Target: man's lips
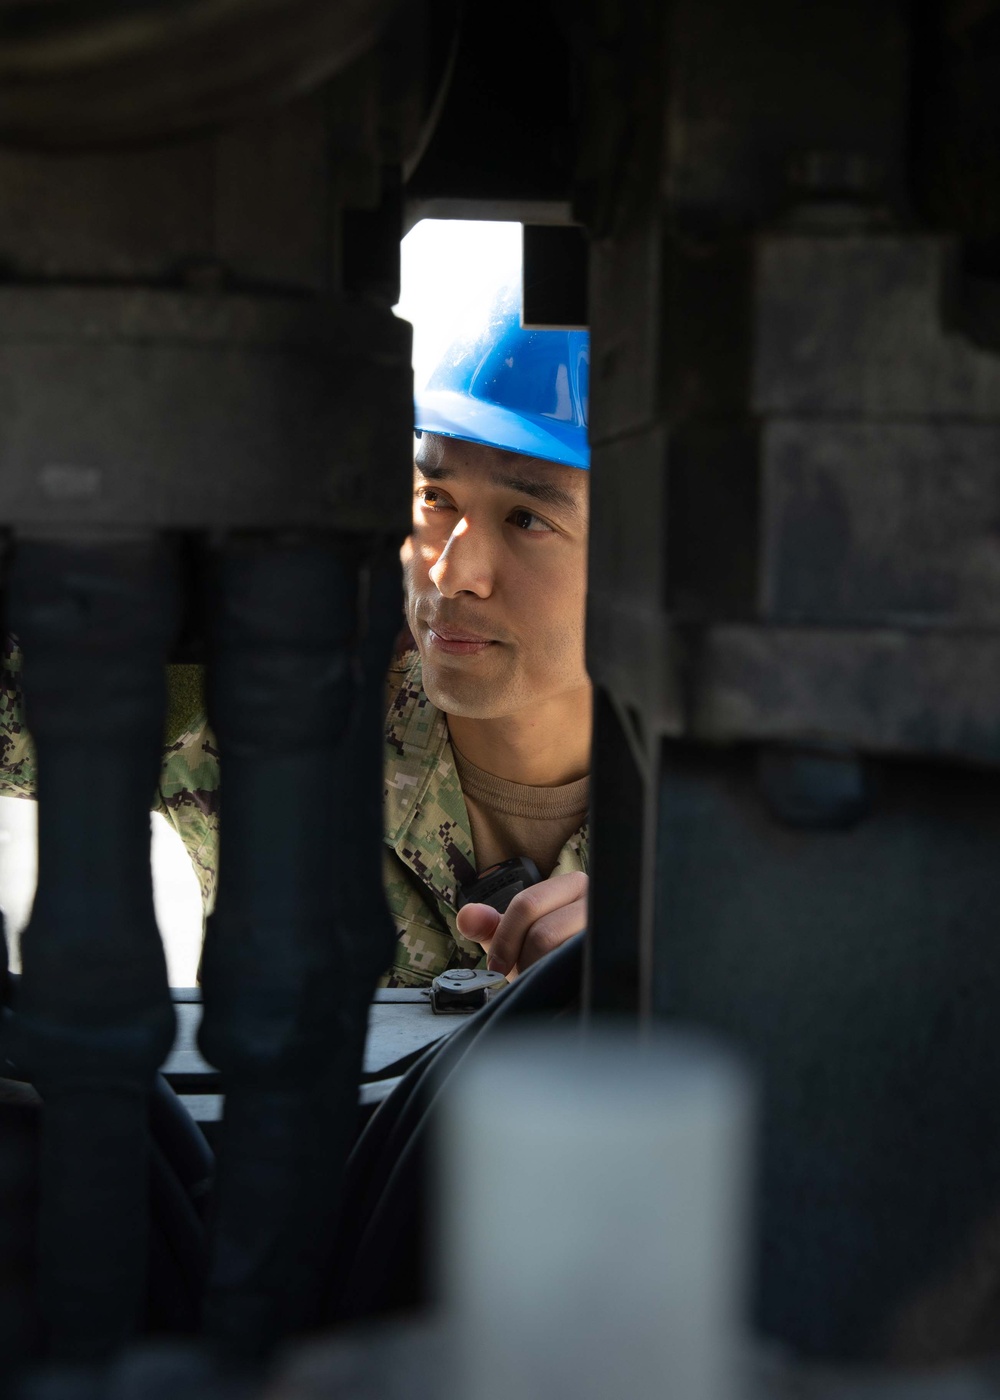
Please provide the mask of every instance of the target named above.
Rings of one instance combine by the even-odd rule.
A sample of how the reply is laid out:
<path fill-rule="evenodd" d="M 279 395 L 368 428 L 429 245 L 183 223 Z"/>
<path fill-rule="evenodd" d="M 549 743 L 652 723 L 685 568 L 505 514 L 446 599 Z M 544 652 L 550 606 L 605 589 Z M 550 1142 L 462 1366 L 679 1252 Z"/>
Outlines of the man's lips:
<path fill-rule="evenodd" d="M 436 650 L 450 655 L 464 655 L 478 653 L 493 645 L 493 639 L 469 632 L 443 626 L 426 624 L 429 644 Z"/>

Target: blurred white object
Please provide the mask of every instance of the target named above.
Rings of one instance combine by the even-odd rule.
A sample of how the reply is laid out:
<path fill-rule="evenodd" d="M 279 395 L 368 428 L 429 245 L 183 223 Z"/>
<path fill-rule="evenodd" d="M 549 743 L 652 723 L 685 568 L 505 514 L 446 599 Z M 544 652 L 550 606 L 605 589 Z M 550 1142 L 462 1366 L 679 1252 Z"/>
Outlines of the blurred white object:
<path fill-rule="evenodd" d="M 180 837 L 160 813 L 152 813 L 151 854 L 156 917 L 163 938 L 170 983 L 175 986 L 195 986 L 202 939 L 202 907 L 199 883 Z M 37 879 L 37 807 L 33 801 L 0 796 L 0 908 L 4 912 L 13 971 L 20 970 L 19 937 L 30 916 Z"/>
<path fill-rule="evenodd" d="M 454 1339 L 453 1394 L 472 1400 L 734 1400 L 742 1355 L 753 1097 L 746 1076 L 731 1058 L 700 1038 L 662 1034 L 641 1045 L 622 1034 L 565 1032 L 512 1039 L 486 1051 L 448 1090 L 440 1211 L 443 1236 L 442 1279 L 448 1336 Z"/>

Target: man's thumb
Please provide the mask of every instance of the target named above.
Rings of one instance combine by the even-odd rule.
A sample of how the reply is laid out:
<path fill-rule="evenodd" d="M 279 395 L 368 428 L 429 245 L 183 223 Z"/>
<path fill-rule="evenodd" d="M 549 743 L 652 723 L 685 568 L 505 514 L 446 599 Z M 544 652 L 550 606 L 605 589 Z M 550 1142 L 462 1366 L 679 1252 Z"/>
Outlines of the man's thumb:
<path fill-rule="evenodd" d="M 489 905 L 477 903 L 466 904 L 458 913 L 456 921 L 458 930 L 463 937 L 475 942 L 482 942 L 491 939 L 495 933 L 501 919 L 500 913 Z"/>

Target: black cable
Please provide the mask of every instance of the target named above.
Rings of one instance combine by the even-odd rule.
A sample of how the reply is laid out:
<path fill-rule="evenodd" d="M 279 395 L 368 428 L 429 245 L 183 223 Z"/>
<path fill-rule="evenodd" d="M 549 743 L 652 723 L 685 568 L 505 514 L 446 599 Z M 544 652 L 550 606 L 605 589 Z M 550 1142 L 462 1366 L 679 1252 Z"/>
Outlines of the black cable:
<path fill-rule="evenodd" d="M 377 1110 L 356 1143 L 345 1169 L 340 1227 L 328 1296 L 328 1313 L 333 1320 L 354 1319 L 426 1301 L 424 1263 L 427 1210 L 425 1177 L 428 1133 L 442 1092 L 470 1053 L 513 1022 L 533 1016 L 554 1016 L 579 1009 L 585 935 L 579 935 L 543 959 L 445 1040 L 429 1047 Z"/>
<path fill-rule="evenodd" d="M 207 1237 L 197 1203 L 193 1200 L 163 1144 L 154 1138 L 149 1153 L 150 1190 L 149 1262 L 145 1330 L 154 1333 L 180 1333 L 195 1335 L 200 1323 L 202 1294 L 207 1264 Z"/>
<path fill-rule="evenodd" d="M 168 1164 L 200 1218 L 204 1219 L 215 1163 L 214 1155 L 201 1129 L 161 1073 L 155 1082 L 150 1101 L 150 1127 L 152 1139 Z"/>

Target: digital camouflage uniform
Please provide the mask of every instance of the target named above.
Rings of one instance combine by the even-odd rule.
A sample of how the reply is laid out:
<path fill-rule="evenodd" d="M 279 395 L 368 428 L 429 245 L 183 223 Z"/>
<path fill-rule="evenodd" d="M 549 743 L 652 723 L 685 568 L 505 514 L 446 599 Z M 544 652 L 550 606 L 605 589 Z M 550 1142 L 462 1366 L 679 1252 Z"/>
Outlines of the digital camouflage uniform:
<path fill-rule="evenodd" d="M 419 653 L 409 652 L 395 663 L 388 675 L 389 702 L 386 726 L 384 809 L 384 884 L 399 938 L 389 985 L 423 985 L 450 966 L 475 967 L 483 962 L 482 948 L 461 938 L 455 927 L 455 889 L 475 872 L 469 819 L 457 774 L 445 716 L 428 699 L 423 689 Z M 585 826 L 564 844 L 552 874 L 587 870 L 587 831 Z"/>
<path fill-rule="evenodd" d="M 445 716 L 431 704 L 423 690 L 419 654 L 409 651 L 392 665 L 387 680 L 387 713 L 384 770 L 384 887 L 399 936 L 393 966 L 381 981 L 390 986 L 421 986 L 449 967 L 475 967 L 483 962 L 482 948 L 459 937 L 455 925 L 455 888 L 475 872 L 469 821 L 456 770 Z M 195 866 L 207 910 L 214 902 L 219 814 L 219 763 L 211 732 L 201 716 L 172 704 L 185 722 L 170 726 L 158 788 L 153 804 L 179 833 Z M 34 752 L 23 718 L 20 689 L 21 654 L 9 638 L 5 640 L 0 666 L 0 795 L 32 797 L 35 784 Z M 587 830 L 584 826 L 563 847 L 552 874 L 587 870 Z M 176 690 L 177 674 L 190 668 L 171 668 L 171 692 Z"/>

